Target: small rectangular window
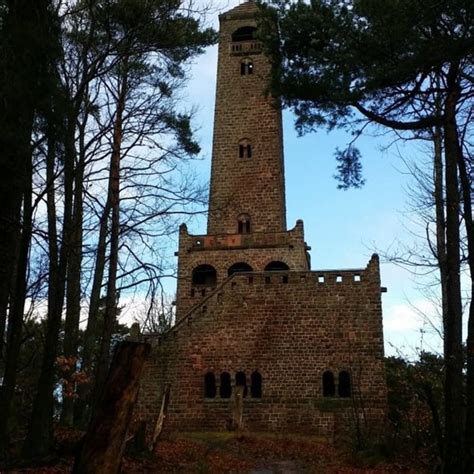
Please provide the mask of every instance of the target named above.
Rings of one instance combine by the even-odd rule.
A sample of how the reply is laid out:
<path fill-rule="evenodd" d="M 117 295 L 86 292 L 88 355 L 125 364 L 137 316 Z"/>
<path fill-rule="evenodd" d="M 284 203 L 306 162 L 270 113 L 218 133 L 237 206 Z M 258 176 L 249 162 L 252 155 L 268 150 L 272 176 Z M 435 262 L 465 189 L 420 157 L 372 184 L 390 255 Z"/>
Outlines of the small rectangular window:
<path fill-rule="evenodd" d="M 241 75 L 245 75 L 246 73 L 246 65 L 243 61 L 240 66 L 241 66 L 241 70 L 240 71 Z"/>
<path fill-rule="evenodd" d="M 244 147 L 245 149 L 244 145 L 239 145 L 239 156 L 240 158 L 244 158 Z"/>
<path fill-rule="evenodd" d="M 247 157 L 250 158 L 252 157 L 252 150 L 251 145 L 247 145 Z"/>

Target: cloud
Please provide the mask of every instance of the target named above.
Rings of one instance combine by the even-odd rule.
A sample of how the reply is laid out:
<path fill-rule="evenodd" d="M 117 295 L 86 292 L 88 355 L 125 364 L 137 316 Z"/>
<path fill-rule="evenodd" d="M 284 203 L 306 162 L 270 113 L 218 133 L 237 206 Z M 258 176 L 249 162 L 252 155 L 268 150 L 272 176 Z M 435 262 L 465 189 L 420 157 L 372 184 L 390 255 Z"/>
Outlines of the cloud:
<path fill-rule="evenodd" d="M 434 303 L 426 299 L 420 299 L 412 303 L 408 302 L 401 302 L 388 306 L 384 308 L 384 329 L 388 332 L 419 331 L 424 329 L 433 325 L 437 326 L 439 322 L 439 318 L 437 309 Z"/>

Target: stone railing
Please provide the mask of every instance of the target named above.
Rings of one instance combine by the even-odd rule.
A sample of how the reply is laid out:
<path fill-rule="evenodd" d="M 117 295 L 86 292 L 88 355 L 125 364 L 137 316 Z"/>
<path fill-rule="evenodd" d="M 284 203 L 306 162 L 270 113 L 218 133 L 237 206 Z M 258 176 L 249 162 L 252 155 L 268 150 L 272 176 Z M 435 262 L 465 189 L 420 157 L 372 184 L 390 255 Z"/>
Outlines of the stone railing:
<path fill-rule="evenodd" d="M 192 241 L 191 250 L 195 251 L 198 250 L 223 249 L 228 248 L 253 248 L 276 247 L 289 246 L 295 243 L 295 234 L 289 230 L 284 232 L 260 233 L 238 234 L 220 234 L 212 235 L 192 236 Z"/>
<path fill-rule="evenodd" d="M 230 53 L 233 55 L 237 55 L 260 54 L 262 51 L 262 45 L 259 41 L 251 40 L 250 41 L 246 41 L 232 42 L 230 46 Z"/>

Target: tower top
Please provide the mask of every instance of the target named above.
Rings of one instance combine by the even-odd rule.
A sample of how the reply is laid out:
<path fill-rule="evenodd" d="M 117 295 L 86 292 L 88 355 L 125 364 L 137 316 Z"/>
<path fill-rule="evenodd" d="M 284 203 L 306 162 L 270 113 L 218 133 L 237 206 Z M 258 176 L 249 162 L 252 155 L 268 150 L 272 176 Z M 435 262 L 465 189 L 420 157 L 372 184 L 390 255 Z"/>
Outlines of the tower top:
<path fill-rule="evenodd" d="M 256 35 L 258 6 L 254 1 L 247 1 L 220 15 L 220 27 L 217 84 L 215 113 L 208 227 L 208 234 L 241 234 L 286 231 L 286 217 L 281 112 L 278 100 L 266 94 L 267 83 L 271 72 L 271 63 L 264 53 Z"/>
<path fill-rule="evenodd" d="M 253 17 L 258 9 L 257 5 L 254 0 L 247 0 L 247 1 L 221 14 L 219 17 L 220 21 L 225 20 L 241 18 L 249 17 Z"/>

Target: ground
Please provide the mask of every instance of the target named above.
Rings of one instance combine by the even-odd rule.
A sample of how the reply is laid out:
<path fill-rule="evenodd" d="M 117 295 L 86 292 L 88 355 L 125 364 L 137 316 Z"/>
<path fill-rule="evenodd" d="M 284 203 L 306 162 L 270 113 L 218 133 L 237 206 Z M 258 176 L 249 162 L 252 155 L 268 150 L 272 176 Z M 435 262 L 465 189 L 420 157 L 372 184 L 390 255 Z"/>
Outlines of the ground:
<path fill-rule="evenodd" d="M 134 457 L 128 456 L 124 458 L 122 473 L 133 474 L 174 473 L 210 473 L 288 474 L 299 473 L 337 474 L 368 473 L 376 474 L 389 473 L 430 473 L 429 466 L 417 461 L 418 465 L 414 466 L 413 461 L 385 461 L 380 453 L 365 452 L 355 455 L 347 449 L 337 449 L 324 439 L 307 436 L 277 434 L 249 433 L 229 433 L 179 433 L 160 440 L 154 453 L 143 456 Z M 47 465 L 3 471 L 0 474 L 8 473 L 29 473 L 46 474 L 71 472 L 73 456 L 66 455 L 50 460 Z"/>

